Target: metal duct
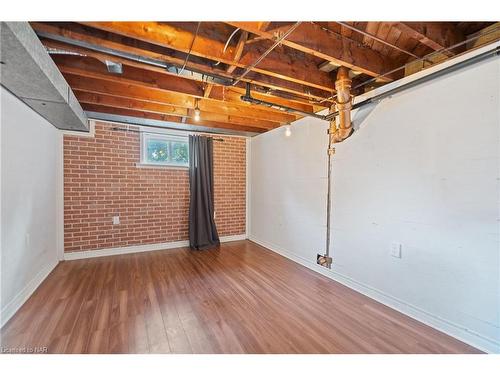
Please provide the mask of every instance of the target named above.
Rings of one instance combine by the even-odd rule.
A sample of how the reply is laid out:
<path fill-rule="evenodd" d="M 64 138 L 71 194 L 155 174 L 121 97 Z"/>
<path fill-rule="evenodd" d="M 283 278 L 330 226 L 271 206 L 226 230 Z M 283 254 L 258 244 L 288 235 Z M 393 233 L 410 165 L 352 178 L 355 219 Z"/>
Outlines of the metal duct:
<path fill-rule="evenodd" d="M 60 49 L 45 47 L 46 50 L 49 55 L 69 55 L 86 57 L 88 55 L 81 53 Z"/>
<path fill-rule="evenodd" d="M 105 60 L 105 64 L 107 68 L 108 72 L 117 74 L 121 74 L 123 73 L 123 69 L 122 64 L 118 62 L 114 62 L 109 60 Z"/>
<path fill-rule="evenodd" d="M 142 56 L 127 52 L 117 50 L 83 41 L 73 39 L 55 34 L 38 31 L 35 33 L 40 37 L 61 42 L 78 47 L 79 47 L 133 61 L 153 66 L 160 67 L 173 74 L 189 76 L 198 80 L 210 83 L 214 83 L 226 86 L 232 85 L 233 79 L 202 72 L 189 68 L 185 68 L 182 70 L 170 63 L 157 59 Z"/>

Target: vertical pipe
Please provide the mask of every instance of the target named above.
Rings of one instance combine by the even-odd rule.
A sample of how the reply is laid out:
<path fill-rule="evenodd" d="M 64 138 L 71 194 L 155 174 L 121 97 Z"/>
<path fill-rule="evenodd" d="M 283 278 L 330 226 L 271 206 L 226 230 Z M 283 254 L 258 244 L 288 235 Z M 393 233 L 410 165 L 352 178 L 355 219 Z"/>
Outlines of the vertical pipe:
<path fill-rule="evenodd" d="M 327 218 L 326 225 L 327 229 L 326 236 L 326 249 L 325 256 L 330 258 L 330 236 L 331 214 L 331 177 L 332 163 L 332 159 L 333 153 L 331 153 L 329 148 L 328 157 L 328 161 L 327 184 Z"/>
<path fill-rule="evenodd" d="M 337 78 L 335 82 L 335 88 L 337 92 L 336 103 L 336 108 L 338 113 L 337 124 L 334 134 L 332 136 L 334 143 L 342 142 L 353 133 L 353 129 L 351 121 L 351 110 L 352 106 L 351 89 L 352 81 L 349 77 L 349 71 L 346 67 L 340 66 L 337 73 Z"/>

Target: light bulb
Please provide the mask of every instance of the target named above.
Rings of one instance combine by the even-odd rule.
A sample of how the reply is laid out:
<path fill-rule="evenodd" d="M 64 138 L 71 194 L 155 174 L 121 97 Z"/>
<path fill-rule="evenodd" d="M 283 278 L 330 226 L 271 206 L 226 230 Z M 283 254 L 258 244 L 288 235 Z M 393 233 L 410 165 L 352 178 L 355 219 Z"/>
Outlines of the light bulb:
<path fill-rule="evenodd" d="M 200 111 L 197 107 L 194 111 L 194 119 L 195 121 L 199 121 L 200 119 Z"/>
<path fill-rule="evenodd" d="M 291 127 L 290 125 L 286 125 L 285 128 L 285 135 L 286 137 L 290 137 L 291 135 Z"/>

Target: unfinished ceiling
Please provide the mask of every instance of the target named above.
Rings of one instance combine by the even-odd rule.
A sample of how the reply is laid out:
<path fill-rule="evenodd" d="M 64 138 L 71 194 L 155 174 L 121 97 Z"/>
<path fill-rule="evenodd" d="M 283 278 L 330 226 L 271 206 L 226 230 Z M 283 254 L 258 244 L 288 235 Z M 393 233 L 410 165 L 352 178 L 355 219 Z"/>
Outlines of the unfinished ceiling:
<path fill-rule="evenodd" d="M 261 133 L 300 118 L 302 114 L 246 103 L 241 100 L 247 83 L 251 83 L 252 97 L 306 112 L 316 112 L 331 106 L 335 90 L 335 77 L 338 66 L 345 66 L 351 70 L 356 95 L 420 70 L 476 46 L 480 34 L 489 41 L 498 38 L 498 28 L 490 22 L 305 22 L 96 22 L 76 23 L 32 22 L 31 24 L 69 84 L 83 108 L 88 112 L 222 129 L 239 132 Z"/>

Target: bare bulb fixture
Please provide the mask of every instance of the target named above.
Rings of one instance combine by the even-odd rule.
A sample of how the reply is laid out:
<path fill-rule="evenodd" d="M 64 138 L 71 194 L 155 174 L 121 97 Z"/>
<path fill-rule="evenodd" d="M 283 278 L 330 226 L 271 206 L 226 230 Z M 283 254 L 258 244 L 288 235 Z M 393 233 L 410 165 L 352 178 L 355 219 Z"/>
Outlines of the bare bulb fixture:
<path fill-rule="evenodd" d="M 196 106 L 194 110 L 194 119 L 197 123 L 200 119 L 200 110 L 198 106 L 198 101 L 196 101 Z"/>
<path fill-rule="evenodd" d="M 286 137 L 290 137 L 292 133 L 291 131 L 291 127 L 290 125 L 286 125 L 285 128 L 285 135 Z"/>

